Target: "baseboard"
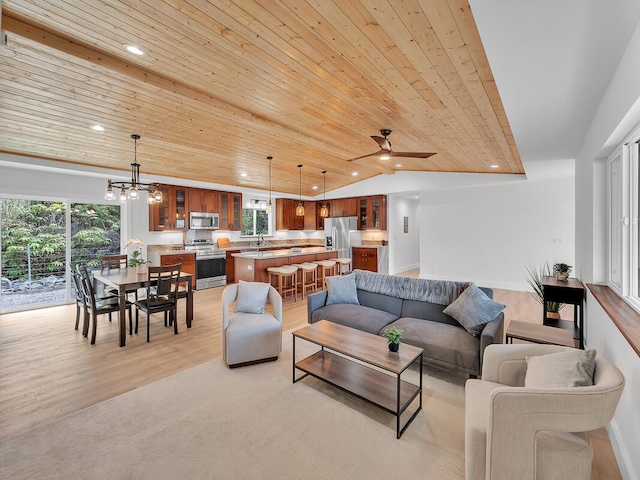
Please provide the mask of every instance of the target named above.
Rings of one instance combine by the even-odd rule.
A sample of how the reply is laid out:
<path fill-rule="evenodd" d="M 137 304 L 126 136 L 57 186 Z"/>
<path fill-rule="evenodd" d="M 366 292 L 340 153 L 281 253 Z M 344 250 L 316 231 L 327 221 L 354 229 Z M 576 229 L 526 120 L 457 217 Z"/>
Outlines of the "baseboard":
<path fill-rule="evenodd" d="M 531 291 L 530 287 L 525 284 L 492 281 L 488 280 L 464 278 L 446 277 L 430 274 L 432 275 L 426 274 L 427 275 L 421 273 L 419 278 L 437 280 L 464 282 L 473 281 L 476 285 L 487 288 L 520 291 Z"/>
<path fill-rule="evenodd" d="M 395 268 L 392 270 L 390 270 L 390 274 L 393 275 L 411 270 L 419 269 L 420 267 L 419 263 L 414 263 L 416 264 L 407 265 Z"/>
<path fill-rule="evenodd" d="M 633 462 L 630 461 L 629 455 L 627 450 L 623 448 L 624 444 L 619 442 L 618 439 L 620 435 L 616 423 L 612 420 L 606 427 L 609 438 L 621 475 L 622 479 L 636 479 L 640 478 L 633 470 Z"/>

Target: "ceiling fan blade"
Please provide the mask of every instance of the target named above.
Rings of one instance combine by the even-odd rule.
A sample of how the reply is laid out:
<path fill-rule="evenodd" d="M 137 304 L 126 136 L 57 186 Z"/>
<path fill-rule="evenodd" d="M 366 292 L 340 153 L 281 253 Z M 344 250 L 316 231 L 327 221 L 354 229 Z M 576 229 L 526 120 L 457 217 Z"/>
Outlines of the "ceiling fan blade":
<path fill-rule="evenodd" d="M 418 158 L 428 158 L 436 154 L 437 153 L 423 152 L 394 152 L 396 151 L 392 152 L 392 157 L 397 157 Z"/>
<path fill-rule="evenodd" d="M 391 149 L 391 145 L 387 138 L 378 136 L 371 136 L 372 139 L 378 143 L 378 144 L 382 150 L 390 151 Z"/>
<path fill-rule="evenodd" d="M 352 159 L 346 160 L 350 162 L 357 160 L 369 157 L 376 156 L 380 154 L 379 150 L 378 152 L 376 152 L 358 157 Z"/>

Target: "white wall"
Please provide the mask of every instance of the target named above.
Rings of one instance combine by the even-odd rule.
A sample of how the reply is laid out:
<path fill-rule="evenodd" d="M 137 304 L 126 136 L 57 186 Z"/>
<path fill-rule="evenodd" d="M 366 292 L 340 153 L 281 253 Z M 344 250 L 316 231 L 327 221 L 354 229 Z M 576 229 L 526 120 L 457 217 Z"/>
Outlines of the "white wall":
<path fill-rule="evenodd" d="M 606 173 L 604 162 L 616 145 L 632 132 L 632 126 L 640 123 L 640 61 L 640 23 L 632 38 L 586 135 L 576 160 L 576 256 L 579 267 L 578 273 L 583 282 L 606 283 L 607 257 L 606 226 Z M 614 363 L 625 374 L 626 384 L 614 417 L 608 428 L 616 456 L 625 479 L 638 479 L 640 474 L 640 420 L 638 399 L 640 395 L 640 358 L 621 334 L 591 294 L 587 298 L 585 313 L 587 346 L 596 348 L 599 353 Z"/>
<path fill-rule="evenodd" d="M 420 274 L 422 278 L 472 281 L 482 286 L 518 290 L 529 290 L 526 281 L 526 266 L 531 263 L 539 264 L 544 261 L 552 263 L 558 260 L 574 266 L 574 182 L 570 179 L 533 181 L 525 180 L 500 185 L 472 187 L 435 191 L 425 191 L 421 193 L 420 206 Z"/>
<path fill-rule="evenodd" d="M 388 197 L 387 208 L 388 209 L 387 220 L 388 229 L 387 231 L 390 248 L 389 269 L 390 274 L 394 274 L 412 269 L 417 269 L 420 265 L 420 236 L 419 213 L 419 201 L 391 195 Z M 408 217 L 408 233 L 404 233 L 404 217 Z"/>

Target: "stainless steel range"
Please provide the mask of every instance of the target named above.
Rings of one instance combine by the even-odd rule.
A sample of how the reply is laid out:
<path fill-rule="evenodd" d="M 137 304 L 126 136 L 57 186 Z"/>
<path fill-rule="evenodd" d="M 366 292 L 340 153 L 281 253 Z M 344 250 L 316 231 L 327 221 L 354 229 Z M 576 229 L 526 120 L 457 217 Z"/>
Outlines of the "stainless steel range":
<path fill-rule="evenodd" d="M 224 250 L 216 249 L 213 241 L 205 239 L 194 239 L 189 243 L 185 244 L 185 250 L 194 251 L 196 258 L 196 290 L 199 290 L 226 285 L 226 253 Z"/>

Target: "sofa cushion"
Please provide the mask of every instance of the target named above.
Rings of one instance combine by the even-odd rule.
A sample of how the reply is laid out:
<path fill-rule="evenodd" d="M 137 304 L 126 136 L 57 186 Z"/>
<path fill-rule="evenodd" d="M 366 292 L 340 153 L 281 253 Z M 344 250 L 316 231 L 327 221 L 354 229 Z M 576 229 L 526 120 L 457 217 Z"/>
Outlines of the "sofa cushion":
<path fill-rule="evenodd" d="M 424 348 L 424 358 L 441 365 L 453 368 L 476 375 L 480 375 L 480 361 L 478 353 L 480 349 L 480 338 L 470 335 L 463 327 L 420 319 L 403 317 L 391 323 L 388 327 L 398 327 L 404 330 L 403 337 L 405 343 Z"/>
<path fill-rule="evenodd" d="M 450 316 L 442 312 L 447 306 L 420 301 L 410 300 L 404 300 L 400 317 L 407 317 L 416 318 L 444 323 L 457 326 L 461 326 L 460 323 Z"/>
<path fill-rule="evenodd" d="M 337 304 L 359 304 L 356 288 L 355 277 L 351 275 L 337 276 L 338 275 L 326 277 L 326 279 L 328 294 L 326 302 L 326 305 Z"/>
<path fill-rule="evenodd" d="M 357 292 L 360 305 L 364 305 L 373 309 L 381 310 L 389 313 L 393 315 L 397 318 L 401 316 L 403 300 L 399 298 L 389 296 L 384 294 L 371 292 L 358 289 Z"/>
<path fill-rule="evenodd" d="M 312 312 L 312 324 L 323 319 L 370 333 L 377 334 L 389 324 L 398 318 L 397 316 L 387 312 L 361 305 L 347 304 L 335 304 L 324 306 Z"/>
<path fill-rule="evenodd" d="M 444 309 L 444 313 L 449 315 L 456 319 L 469 333 L 476 336 L 480 335 L 485 325 L 496 318 L 496 317 L 506 306 L 491 299 L 472 282 L 454 302 Z"/>

